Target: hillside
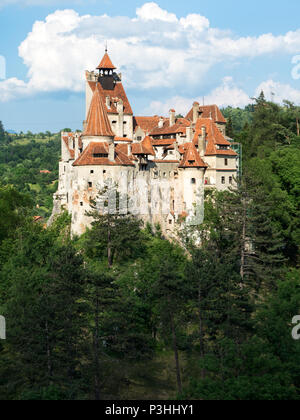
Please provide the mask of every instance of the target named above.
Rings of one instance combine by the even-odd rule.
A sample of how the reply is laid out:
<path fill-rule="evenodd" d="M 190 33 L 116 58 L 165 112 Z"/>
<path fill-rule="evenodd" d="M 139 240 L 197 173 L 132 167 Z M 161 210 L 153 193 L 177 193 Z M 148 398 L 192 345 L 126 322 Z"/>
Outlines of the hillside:
<path fill-rule="evenodd" d="M 300 164 L 299 107 L 287 102 L 283 106 L 267 101 L 262 93 L 251 110 L 230 109 L 232 120 L 227 122 L 231 135 L 243 145 L 243 176 L 236 189 L 223 192 L 213 190 L 206 193 L 204 223 L 182 231 L 180 244 L 171 242 L 162 236 L 160 226 L 145 226 L 133 215 L 99 214 L 91 204 L 91 211 L 94 220 L 91 229 L 80 237 L 70 237 L 70 217 L 64 213 L 47 229 L 32 220 L 32 214 L 50 215 L 51 196 L 55 186 L 59 148 L 58 135 L 2 136 L 0 151 L 1 182 L 0 191 L 0 311 L 9 321 L 6 341 L 0 341 L 0 400 L 132 400 L 136 399 L 233 400 L 300 400 L 300 327 L 291 322 L 300 312 Z M 241 112 L 245 114 L 245 123 L 236 119 Z M 52 174 L 41 174 L 40 170 L 49 170 Z"/>
<path fill-rule="evenodd" d="M 5 185 L 13 185 L 17 191 L 28 194 L 32 200 L 32 216 L 38 215 L 46 218 L 50 216 L 52 209 L 52 195 L 57 190 L 58 168 L 58 164 L 60 156 L 60 134 L 41 133 L 36 135 L 31 133 L 15 135 L 7 133 L 2 139 L 0 143 L 0 184 Z"/>

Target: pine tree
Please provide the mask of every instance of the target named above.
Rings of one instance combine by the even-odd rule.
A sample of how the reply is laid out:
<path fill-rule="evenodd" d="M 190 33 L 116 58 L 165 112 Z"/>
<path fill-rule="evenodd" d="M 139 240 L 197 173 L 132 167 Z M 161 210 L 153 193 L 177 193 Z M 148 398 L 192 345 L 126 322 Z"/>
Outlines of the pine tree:
<path fill-rule="evenodd" d="M 13 248 L 13 252 L 2 268 L 1 281 L 5 280 L 6 288 L 6 300 L 3 306 L 5 316 L 9 320 L 8 339 L 10 353 L 17 362 L 18 370 L 13 378 L 7 378 L 8 385 L 15 382 L 21 388 L 16 390 L 20 397 L 26 391 L 35 391 L 41 388 L 57 387 L 65 398 L 73 399 L 80 394 L 80 376 L 81 352 L 85 309 L 82 300 L 84 296 L 83 282 L 82 259 L 70 243 L 58 244 L 52 230 L 46 231 L 36 224 L 20 229 Z"/>
<path fill-rule="evenodd" d="M 227 118 L 226 129 L 226 135 L 231 138 L 234 139 L 235 137 L 235 135 L 233 127 L 233 122 L 231 116 L 229 116 L 228 120 Z"/>
<path fill-rule="evenodd" d="M 103 198 L 107 192 L 112 196 L 114 193 L 114 189 L 106 188 L 100 191 L 96 199 L 91 201 L 91 211 L 86 214 L 93 219 L 92 223 L 92 228 L 88 233 L 86 237 L 85 248 L 88 256 L 93 257 L 97 257 L 102 260 L 106 258 L 109 269 L 113 266 L 114 262 L 121 262 L 133 257 L 141 254 L 143 247 L 143 236 L 141 231 L 142 221 L 131 215 L 127 210 L 123 213 L 122 208 L 122 204 L 118 193 L 115 194 L 116 200 L 114 210 L 110 206 L 115 204 L 104 198 L 103 209 L 98 209 L 97 205 Z"/>

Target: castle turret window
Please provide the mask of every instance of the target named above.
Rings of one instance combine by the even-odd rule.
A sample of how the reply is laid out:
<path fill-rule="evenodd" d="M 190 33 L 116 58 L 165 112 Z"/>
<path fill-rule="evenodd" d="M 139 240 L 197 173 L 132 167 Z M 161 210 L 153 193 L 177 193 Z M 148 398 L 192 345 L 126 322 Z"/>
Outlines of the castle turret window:
<path fill-rule="evenodd" d="M 196 184 L 196 179 L 194 178 L 192 178 L 191 181 L 192 184 Z"/>
<path fill-rule="evenodd" d="M 224 162 L 225 166 L 228 166 L 228 159 L 226 158 L 225 157 Z"/>
<path fill-rule="evenodd" d="M 225 184 L 225 176 L 222 176 L 221 181 L 222 184 Z"/>

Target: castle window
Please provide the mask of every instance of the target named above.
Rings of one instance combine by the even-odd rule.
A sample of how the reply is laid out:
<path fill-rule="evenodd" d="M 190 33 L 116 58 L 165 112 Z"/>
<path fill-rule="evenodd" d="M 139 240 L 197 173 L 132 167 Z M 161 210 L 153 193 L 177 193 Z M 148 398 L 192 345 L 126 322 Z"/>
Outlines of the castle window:
<path fill-rule="evenodd" d="M 139 135 L 137 138 L 138 141 L 141 141 L 142 139 L 141 135 L 140 137 Z"/>
<path fill-rule="evenodd" d="M 229 184 L 232 184 L 233 180 L 233 179 L 230 175 L 229 180 Z"/>
<path fill-rule="evenodd" d="M 106 170 L 103 170 L 103 174 L 106 174 Z"/>
<path fill-rule="evenodd" d="M 113 119 L 112 124 L 116 124 L 118 122 L 114 120 Z"/>
<path fill-rule="evenodd" d="M 224 162 L 225 166 L 228 166 L 228 159 L 226 158 L 225 160 L 224 158 Z"/>
<path fill-rule="evenodd" d="M 100 153 L 94 153 L 93 156 L 95 158 L 108 158 L 108 154 Z"/>
<path fill-rule="evenodd" d="M 225 176 L 222 176 L 221 181 L 222 184 L 225 184 Z"/>
<path fill-rule="evenodd" d="M 191 181 L 192 184 L 196 184 L 196 179 L 194 178 L 192 178 Z"/>
<path fill-rule="evenodd" d="M 147 164 L 141 164 L 141 171 L 146 171 L 147 169 Z"/>
<path fill-rule="evenodd" d="M 90 174 L 94 174 L 94 170 L 92 170 L 91 169 Z"/>
<path fill-rule="evenodd" d="M 88 182 L 88 188 L 92 188 L 92 184 L 93 186 L 92 182 Z"/>
<path fill-rule="evenodd" d="M 80 206 L 83 206 L 83 202 L 80 202 Z"/>
<path fill-rule="evenodd" d="M 172 220 L 170 218 L 169 222 L 170 226 L 172 224 Z"/>

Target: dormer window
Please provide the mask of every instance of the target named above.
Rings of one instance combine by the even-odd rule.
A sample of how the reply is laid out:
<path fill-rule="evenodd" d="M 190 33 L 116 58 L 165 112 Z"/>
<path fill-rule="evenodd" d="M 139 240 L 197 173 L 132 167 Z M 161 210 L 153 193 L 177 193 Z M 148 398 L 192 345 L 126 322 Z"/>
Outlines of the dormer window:
<path fill-rule="evenodd" d="M 95 158 L 108 158 L 108 154 L 100 153 L 94 153 L 93 156 Z"/>

